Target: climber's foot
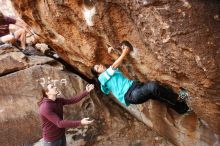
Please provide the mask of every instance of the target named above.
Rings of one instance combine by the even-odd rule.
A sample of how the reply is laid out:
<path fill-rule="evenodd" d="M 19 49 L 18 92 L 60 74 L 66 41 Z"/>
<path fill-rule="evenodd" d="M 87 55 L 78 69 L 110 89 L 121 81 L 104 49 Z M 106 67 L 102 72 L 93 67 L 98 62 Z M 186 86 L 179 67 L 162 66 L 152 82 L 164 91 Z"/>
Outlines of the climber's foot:
<path fill-rule="evenodd" d="M 178 101 L 184 101 L 188 99 L 189 98 L 189 94 L 187 90 L 182 87 L 180 87 L 180 93 L 179 91 Z"/>

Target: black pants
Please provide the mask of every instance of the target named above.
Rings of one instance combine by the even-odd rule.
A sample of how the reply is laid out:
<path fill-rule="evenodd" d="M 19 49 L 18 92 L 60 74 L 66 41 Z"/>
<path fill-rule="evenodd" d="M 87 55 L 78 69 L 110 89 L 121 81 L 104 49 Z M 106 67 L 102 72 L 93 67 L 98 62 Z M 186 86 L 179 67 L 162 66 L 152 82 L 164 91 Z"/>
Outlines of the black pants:
<path fill-rule="evenodd" d="M 147 83 L 134 82 L 128 91 L 125 96 L 125 100 L 127 103 L 134 104 L 140 104 L 145 102 L 149 99 L 157 100 L 161 101 L 165 103 L 172 108 L 177 112 L 180 114 L 186 113 L 187 112 L 189 108 L 185 102 L 186 101 L 181 102 L 177 100 L 178 96 L 179 95 L 172 90 L 172 89 L 165 86 L 157 82 L 145 82 Z"/>
<path fill-rule="evenodd" d="M 45 141 L 43 142 L 43 146 L 66 146 L 66 139 L 65 135 L 60 138 L 56 140 L 51 142 L 47 142 Z"/>

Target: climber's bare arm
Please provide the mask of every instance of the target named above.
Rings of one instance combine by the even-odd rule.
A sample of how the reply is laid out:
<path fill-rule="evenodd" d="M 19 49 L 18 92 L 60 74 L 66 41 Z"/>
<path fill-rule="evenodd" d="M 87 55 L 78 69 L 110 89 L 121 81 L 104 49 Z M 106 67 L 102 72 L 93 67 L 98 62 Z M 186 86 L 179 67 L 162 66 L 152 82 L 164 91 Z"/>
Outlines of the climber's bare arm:
<path fill-rule="evenodd" d="M 130 50 L 129 48 L 124 48 L 126 49 L 123 49 L 121 54 L 115 61 L 112 65 L 113 68 L 118 68 L 121 64 L 126 56 L 129 54 Z"/>

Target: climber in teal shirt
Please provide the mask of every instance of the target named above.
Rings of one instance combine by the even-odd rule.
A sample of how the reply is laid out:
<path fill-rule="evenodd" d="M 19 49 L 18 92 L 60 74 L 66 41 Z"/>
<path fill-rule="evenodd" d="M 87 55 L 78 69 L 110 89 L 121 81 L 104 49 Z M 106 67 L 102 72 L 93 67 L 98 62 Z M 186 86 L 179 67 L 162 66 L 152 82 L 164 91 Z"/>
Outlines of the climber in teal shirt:
<path fill-rule="evenodd" d="M 121 54 L 112 65 L 108 68 L 107 68 L 103 65 L 94 65 L 91 71 L 96 78 L 98 79 L 99 87 L 100 87 L 102 92 L 108 95 L 110 92 L 115 96 L 117 100 L 126 106 L 128 106 L 131 104 L 140 104 L 145 102 L 149 100 L 150 99 L 157 100 L 165 103 L 172 108 L 177 112 L 181 114 L 186 113 L 189 109 L 189 108 L 186 103 L 185 100 L 181 100 L 180 96 L 171 89 L 166 87 L 162 84 L 158 82 L 154 81 L 147 82 L 143 83 L 136 81 L 131 80 L 124 76 L 122 72 L 118 69 L 119 66 L 122 62 L 125 57 L 129 54 L 132 49 L 133 51 L 133 46 L 127 41 L 123 41 L 121 44 L 122 53 Z M 108 47 L 109 53 L 115 48 L 112 47 Z M 185 97 L 184 92 L 181 92 L 181 94 L 179 94 Z"/>
<path fill-rule="evenodd" d="M 101 84 L 101 89 L 105 94 L 109 94 L 111 90 L 112 93 L 121 103 L 126 105 L 127 107 L 129 104 L 128 102 L 127 104 L 124 98 L 124 97 L 128 90 L 132 85 L 133 81 L 125 77 L 118 69 L 115 69 L 111 67 L 107 69 L 102 73 L 100 75 L 98 78 L 98 79 Z"/>

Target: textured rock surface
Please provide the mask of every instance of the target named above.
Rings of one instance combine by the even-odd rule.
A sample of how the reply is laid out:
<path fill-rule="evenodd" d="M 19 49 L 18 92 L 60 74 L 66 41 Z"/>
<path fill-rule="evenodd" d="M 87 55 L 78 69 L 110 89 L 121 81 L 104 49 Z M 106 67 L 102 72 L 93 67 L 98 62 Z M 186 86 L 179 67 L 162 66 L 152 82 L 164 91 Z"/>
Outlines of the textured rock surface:
<path fill-rule="evenodd" d="M 0 114 L 0 137 L 1 145 L 7 146 L 30 145 L 41 139 L 41 131 L 38 114 L 37 100 L 42 96 L 41 90 L 48 82 L 54 82 L 62 92 L 61 96 L 70 97 L 84 90 L 86 83 L 78 76 L 69 72 L 65 71 L 63 65 L 50 58 L 43 56 L 27 56 L 15 48 L 8 45 L 0 46 Z M 117 104 L 108 100 L 103 101 L 103 98 L 99 99 L 94 91 L 90 95 L 78 103 L 67 107 L 65 107 L 65 119 L 80 119 L 84 117 L 89 117 L 96 120 L 92 126 L 73 128 L 68 129 L 67 133 L 68 145 L 70 146 L 74 145 L 78 146 L 83 145 L 98 145 L 102 146 L 111 144 L 116 145 L 128 145 L 137 143 L 151 145 L 157 144 L 163 146 L 171 143 L 148 128 L 143 124 L 130 115 L 121 110 Z M 42 145 L 40 142 L 34 145 L 38 146 Z M 113 110 L 107 108 L 113 106 Z"/>
<path fill-rule="evenodd" d="M 216 0 L 207 1 L 203 0 L 196 0 L 192 1 L 182 0 L 163 0 L 141 1 L 137 0 L 131 1 L 122 0 L 114 1 L 96 1 L 93 10 L 91 5 L 87 8 L 92 11 L 86 11 L 82 1 L 78 0 L 60 1 L 62 0 L 41 0 L 37 1 L 27 0 L 22 1 L 18 0 L 13 1 L 15 7 L 24 20 L 40 35 L 41 40 L 48 43 L 65 60 L 71 64 L 84 74 L 91 77 L 89 68 L 96 63 L 110 64 L 112 60 L 108 54 L 105 45 L 106 42 L 110 42 L 113 46 L 117 46 L 120 41 L 126 39 L 132 42 L 135 48 L 130 58 L 123 66 L 123 71 L 131 78 L 143 81 L 155 79 L 170 84 L 176 88 L 183 86 L 188 89 L 192 97 L 188 102 L 195 112 L 187 115 L 180 116 L 160 103 L 151 101 L 138 107 L 131 107 L 130 111 L 159 133 L 168 138 L 176 145 L 213 145 L 219 143 L 220 119 L 219 104 L 220 86 L 219 82 L 220 48 L 219 40 L 220 26 L 220 16 L 219 12 L 220 2 Z"/>
<path fill-rule="evenodd" d="M 36 99 L 41 96 L 41 87 L 38 81 L 40 78 L 47 75 L 50 76 L 50 72 L 55 75 L 53 72 L 62 68 L 60 65 L 50 58 L 41 56 L 26 56 L 15 48 L 9 46 L 11 45 L 4 45 L 0 47 L 0 82 L 0 102 L 1 104 L 0 109 L 1 113 L 0 120 L 1 125 L 0 140 L 3 145 L 7 146 L 24 144 L 29 142 L 33 142 L 37 140 L 41 136 L 41 132 L 39 126 L 39 122 L 37 114 L 37 110 Z M 61 77 L 63 73 L 57 73 L 57 77 Z M 53 63 L 54 67 L 48 65 L 52 63 Z M 43 66 L 43 64 L 49 64 L 47 65 Z"/>

